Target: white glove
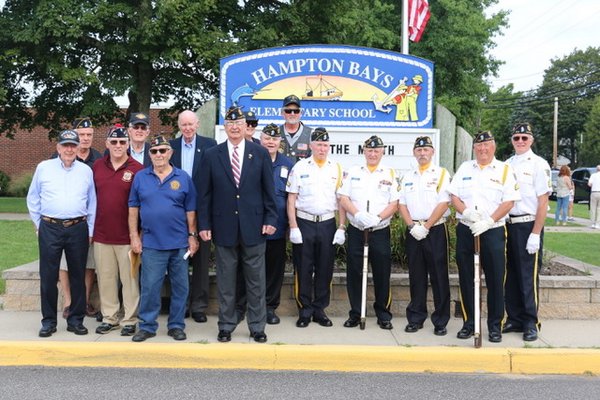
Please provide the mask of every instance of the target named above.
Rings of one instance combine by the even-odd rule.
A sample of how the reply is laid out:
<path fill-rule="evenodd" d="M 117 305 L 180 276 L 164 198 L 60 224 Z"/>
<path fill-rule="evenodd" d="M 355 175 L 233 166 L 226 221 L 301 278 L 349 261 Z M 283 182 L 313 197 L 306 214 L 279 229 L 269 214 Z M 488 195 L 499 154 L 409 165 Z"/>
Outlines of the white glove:
<path fill-rule="evenodd" d="M 528 238 L 526 246 L 526 250 L 527 250 L 529 254 L 535 254 L 540 248 L 540 235 L 538 234 L 531 233 Z"/>
<path fill-rule="evenodd" d="M 367 217 L 367 223 L 365 223 L 364 228 L 365 229 L 369 229 L 374 227 L 378 225 L 381 221 L 381 219 L 376 215 L 370 213 L 366 213 Z"/>
<path fill-rule="evenodd" d="M 472 224 L 470 228 L 472 233 L 474 236 L 478 236 L 482 234 L 488 230 L 493 226 L 495 222 L 494 221 L 491 217 L 486 217 Z"/>
<path fill-rule="evenodd" d="M 332 244 L 335 245 L 335 244 L 342 245 L 345 243 L 345 230 L 343 229 L 337 229 L 334 236 Z"/>
<path fill-rule="evenodd" d="M 428 236 L 429 230 L 424 226 L 420 224 L 415 224 L 413 228 L 411 229 L 409 233 L 418 241 L 422 240 Z"/>
<path fill-rule="evenodd" d="M 465 208 L 462 213 L 463 218 L 464 218 L 468 221 L 474 223 L 480 221 L 482 218 L 482 216 L 477 210 L 469 208 Z"/>
<path fill-rule="evenodd" d="M 303 243 L 302 236 L 301 232 L 299 228 L 291 228 L 290 231 L 290 239 L 291 243 L 296 244 L 301 244 Z"/>
<path fill-rule="evenodd" d="M 358 225 L 357 227 L 362 230 L 365 229 L 365 225 L 367 225 L 370 221 L 369 217 L 369 213 L 363 211 L 359 211 L 354 214 L 354 222 Z"/>

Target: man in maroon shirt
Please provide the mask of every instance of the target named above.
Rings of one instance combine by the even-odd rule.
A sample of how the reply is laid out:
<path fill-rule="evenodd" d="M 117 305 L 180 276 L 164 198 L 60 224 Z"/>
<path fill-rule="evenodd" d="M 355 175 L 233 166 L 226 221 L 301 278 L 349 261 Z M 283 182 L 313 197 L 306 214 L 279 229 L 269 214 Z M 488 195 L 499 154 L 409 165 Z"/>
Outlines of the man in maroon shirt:
<path fill-rule="evenodd" d="M 144 167 L 128 155 L 129 139 L 127 130 L 123 126 L 116 125 L 109 130 L 106 145 L 109 153 L 93 164 L 94 180 L 98 199 L 97 206 L 97 222 L 94 234 L 94 253 L 103 321 L 95 331 L 99 334 L 104 334 L 116 329 L 122 324 L 121 336 L 131 336 L 135 334 L 139 297 L 139 287 L 137 274 L 132 274 L 128 253 L 130 249 L 130 242 L 128 224 L 128 198 L 134 175 Z M 119 296 L 119 280 L 122 286 L 124 316 L 120 322 L 118 314 L 120 309 Z"/>

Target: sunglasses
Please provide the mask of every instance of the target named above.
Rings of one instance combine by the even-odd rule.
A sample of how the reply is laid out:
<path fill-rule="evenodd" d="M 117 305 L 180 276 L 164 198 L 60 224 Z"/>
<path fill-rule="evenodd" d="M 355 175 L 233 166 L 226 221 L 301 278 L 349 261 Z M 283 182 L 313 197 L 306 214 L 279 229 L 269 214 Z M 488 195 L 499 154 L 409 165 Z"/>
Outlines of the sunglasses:
<path fill-rule="evenodd" d="M 150 154 L 154 155 L 158 153 L 163 154 L 167 153 L 170 150 L 167 148 L 163 148 L 159 149 L 150 149 L 149 152 Z"/>
<path fill-rule="evenodd" d="M 109 143 L 114 146 L 116 146 L 118 144 L 122 145 L 126 145 L 127 144 L 127 140 L 110 140 Z"/>
<path fill-rule="evenodd" d="M 248 122 L 247 125 L 248 127 L 252 127 L 256 128 L 258 125 L 258 123 L 256 122 Z"/>
<path fill-rule="evenodd" d="M 144 131 L 148 130 L 148 127 L 145 125 L 136 125 L 134 126 L 130 126 L 130 128 L 136 130 L 140 130 Z"/>
<path fill-rule="evenodd" d="M 299 109 L 291 109 L 287 108 L 283 110 L 285 112 L 283 113 L 290 114 L 298 114 L 302 111 Z"/>
<path fill-rule="evenodd" d="M 529 137 L 527 136 L 512 136 L 512 140 L 516 142 L 519 141 L 523 141 L 525 142 L 529 140 Z"/>

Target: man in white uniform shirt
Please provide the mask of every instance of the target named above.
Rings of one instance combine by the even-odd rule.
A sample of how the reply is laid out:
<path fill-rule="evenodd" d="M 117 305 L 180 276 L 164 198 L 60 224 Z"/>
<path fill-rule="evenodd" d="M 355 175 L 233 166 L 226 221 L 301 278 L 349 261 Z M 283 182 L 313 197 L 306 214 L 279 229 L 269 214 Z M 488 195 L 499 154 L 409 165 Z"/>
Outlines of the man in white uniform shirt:
<path fill-rule="evenodd" d="M 428 315 L 427 304 L 428 276 L 431 282 L 434 305 L 434 311 L 431 315 L 435 335 L 442 336 L 447 334 L 446 326 L 450 317 L 450 296 L 448 270 L 448 236 L 445 222 L 449 212 L 448 207 L 450 199 L 447 190 L 449 183 L 449 175 L 446 169 L 433 164 L 432 160 L 435 152 L 430 137 L 425 136 L 416 138 L 412 151 L 419 166 L 402 177 L 400 188 L 399 211 L 407 227 L 405 245 L 408 262 L 411 300 L 406 309 L 407 323 L 404 332 L 413 333 L 421 329 Z"/>
<path fill-rule="evenodd" d="M 347 260 L 347 289 L 350 305 L 349 319 L 343 325 L 348 328 L 355 327 L 360 323 L 364 237 L 364 231 L 368 229 L 369 254 L 374 284 L 375 300 L 374 307 L 379 327 L 388 330 L 393 328 L 392 324 L 390 280 L 391 266 L 390 221 L 397 209 L 398 199 L 398 185 L 394 170 L 381 164 L 385 146 L 382 140 L 377 136 L 372 136 L 365 141 L 363 148 L 366 164 L 352 167 L 344 178 L 342 186 L 338 191 L 340 203 L 346 212 L 350 223 L 348 227 Z"/>
<path fill-rule="evenodd" d="M 503 333 L 514 332 L 523 332 L 523 341 L 536 341 L 540 325 L 538 319 L 538 296 L 539 268 L 541 264 L 541 241 L 547 212 L 549 195 L 552 191 L 550 166 L 545 160 L 534 154 L 531 149 L 534 139 L 531 127 L 528 123 L 519 123 L 514 127 L 511 141 L 516 154 L 507 160 L 515 172 L 521 198 L 510 211 L 508 220 L 507 271 L 505 286 L 505 304 L 508 317 L 503 327 Z"/>

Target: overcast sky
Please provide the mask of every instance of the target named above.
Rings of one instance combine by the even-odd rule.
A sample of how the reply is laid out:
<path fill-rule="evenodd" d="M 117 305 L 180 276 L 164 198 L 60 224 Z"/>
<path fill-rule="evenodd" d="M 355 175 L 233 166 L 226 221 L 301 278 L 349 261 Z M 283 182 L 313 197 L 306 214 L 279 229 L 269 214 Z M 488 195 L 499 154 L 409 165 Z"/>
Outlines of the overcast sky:
<path fill-rule="evenodd" d="M 584 50 L 589 46 L 600 47 L 600 0 L 499 0 L 498 4 L 489 10 L 510 10 L 509 27 L 504 30 L 504 35 L 494 38 L 498 46 L 491 52 L 495 57 L 506 62 L 500 69 L 498 78 L 491 79 L 493 90 L 509 83 L 514 83 L 516 92 L 534 89 L 542 83 L 544 72 L 551 64 L 551 59 L 562 58 L 577 49 Z"/>

